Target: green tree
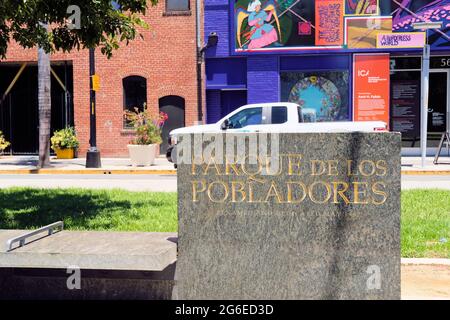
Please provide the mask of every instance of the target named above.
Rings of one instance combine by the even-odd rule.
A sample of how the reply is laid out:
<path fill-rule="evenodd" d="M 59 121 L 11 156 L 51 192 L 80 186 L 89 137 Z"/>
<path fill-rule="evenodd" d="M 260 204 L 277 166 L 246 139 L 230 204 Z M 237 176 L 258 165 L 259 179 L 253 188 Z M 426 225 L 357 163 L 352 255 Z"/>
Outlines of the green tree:
<path fill-rule="evenodd" d="M 57 51 L 69 52 L 75 50 L 100 47 L 102 53 L 109 58 L 122 42 L 126 44 L 138 36 L 137 27 L 148 27 L 141 17 L 145 13 L 148 5 L 156 5 L 158 0 L 8 0 L 0 0 L 0 60 L 6 57 L 8 45 L 13 40 L 25 48 L 38 48 L 39 90 L 39 167 L 49 166 L 50 116 L 51 112 L 50 81 L 50 54 Z"/>

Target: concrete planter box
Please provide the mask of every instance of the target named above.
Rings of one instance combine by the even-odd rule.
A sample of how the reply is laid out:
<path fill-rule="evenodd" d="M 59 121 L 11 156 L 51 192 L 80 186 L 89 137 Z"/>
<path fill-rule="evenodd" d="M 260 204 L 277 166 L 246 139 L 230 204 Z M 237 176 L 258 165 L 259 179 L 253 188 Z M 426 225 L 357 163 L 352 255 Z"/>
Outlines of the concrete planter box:
<path fill-rule="evenodd" d="M 128 145 L 129 154 L 132 166 L 134 167 L 139 166 L 149 166 L 153 165 L 156 156 L 157 148 L 158 144 L 152 144 L 150 145 Z"/>

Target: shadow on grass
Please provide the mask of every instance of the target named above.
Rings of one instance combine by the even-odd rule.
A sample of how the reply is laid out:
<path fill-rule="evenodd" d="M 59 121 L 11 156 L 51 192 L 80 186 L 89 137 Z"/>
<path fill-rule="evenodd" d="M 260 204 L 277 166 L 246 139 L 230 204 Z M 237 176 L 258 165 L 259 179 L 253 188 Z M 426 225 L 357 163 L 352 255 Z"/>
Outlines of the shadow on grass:
<path fill-rule="evenodd" d="M 0 190 L 0 229 L 30 229 L 40 227 L 54 222 L 60 220 L 64 221 L 67 228 L 72 229 L 89 229 L 87 226 L 93 221 L 98 229 L 110 229 L 114 228 L 112 215 L 117 213 L 129 211 L 132 207 L 141 206 L 142 203 L 116 199 L 106 192 L 85 190 L 69 189 L 65 190 L 59 189 L 47 190 L 41 189 L 14 188 Z"/>

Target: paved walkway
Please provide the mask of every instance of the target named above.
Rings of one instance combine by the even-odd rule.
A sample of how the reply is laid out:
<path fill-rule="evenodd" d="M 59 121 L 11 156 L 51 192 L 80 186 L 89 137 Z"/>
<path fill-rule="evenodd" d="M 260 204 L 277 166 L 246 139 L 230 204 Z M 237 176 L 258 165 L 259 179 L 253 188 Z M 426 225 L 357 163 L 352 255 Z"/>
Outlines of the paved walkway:
<path fill-rule="evenodd" d="M 173 164 L 168 161 L 165 156 L 161 156 L 155 159 L 155 164 L 147 167 L 133 167 L 128 158 L 101 158 L 102 167 L 98 169 L 90 168 L 85 168 L 86 158 L 67 159 L 56 159 L 56 157 L 51 157 L 51 168 L 41 169 L 37 169 L 38 160 L 38 156 L 2 156 L 0 159 L 0 174 L 35 174 L 39 173 L 44 174 L 128 174 L 176 174 Z"/>
<path fill-rule="evenodd" d="M 102 168 L 96 169 L 86 169 L 85 164 L 86 160 L 81 158 L 66 160 L 57 159 L 54 157 L 51 158 L 51 168 L 41 169 L 37 169 L 38 160 L 37 156 L 2 156 L 0 159 L 0 174 L 35 174 L 39 173 L 44 174 L 177 174 L 172 163 L 171 163 L 163 156 L 158 157 L 153 166 L 145 167 L 132 167 L 129 158 L 102 158 Z M 402 157 L 402 174 L 409 175 L 419 175 L 423 174 L 430 175 L 450 175 L 450 157 L 443 156 L 437 165 L 433 164 L 433 157 L 427 157 L 426 166 L 421 167 L 421 157 Z"/>
<path fill-rule="evenodd" d="M 436 165 L 433 163 L 434 157 L 427 157 L 425 167 L 421 167 L 421 157 L 402 157 L 401 163 L 402 165 L 402 174 L 445 174 L 450 175 L 450 157 L 441 156 L 438 161 Z"/>

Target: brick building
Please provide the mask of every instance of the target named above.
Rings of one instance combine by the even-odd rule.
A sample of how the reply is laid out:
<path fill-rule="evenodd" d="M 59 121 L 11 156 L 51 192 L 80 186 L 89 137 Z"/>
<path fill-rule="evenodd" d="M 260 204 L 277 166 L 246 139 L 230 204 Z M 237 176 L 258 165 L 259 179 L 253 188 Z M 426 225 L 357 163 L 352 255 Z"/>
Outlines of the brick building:
<path fill-rule="evenodd" d="M 198 120 L 197 109 L 195 2 L 187 0 L 163 0 L 155 7 L 149 7 L 145 19 L 150 26 L 149 30 L 140 30 L 144 36 L 143 40 L 139 38 L 116 51 L 110 60 L 100 54 L 100 49 L 96 53 L 96 72 L 101 78 L 101 87 L 97 95 L 97 144 L 103 157 L 120 156 L 128 156 L 126 146 L 134 132 L 126 128 L 123 119 L 123 109 L 141 106 L 144 102 L 155 111 L 159 109 L 169 113 L 169 119 L 165 127 L 165 131 L 175 127 L 194 124 Z M 0 61 L 0 98 L 4 97 L 0 111 L 0 129 L 11 143 L 11 150 L 5 150 L 15 154 L 36 154 L 38 149 L 37 59 L 37 49 L 25 50 L 16 44 L 12 44 L 8 51 L 6 60 Z M 52 130 L 62 128 L 67 125 L 74 125 L 81 143 L 79 155 L 84 157 L 89 146 L 89 50 L 73 51 L 69 54 L 59 53 L 52 55 Z M 18 81 L 13 81 L 19 73 Z"/>

